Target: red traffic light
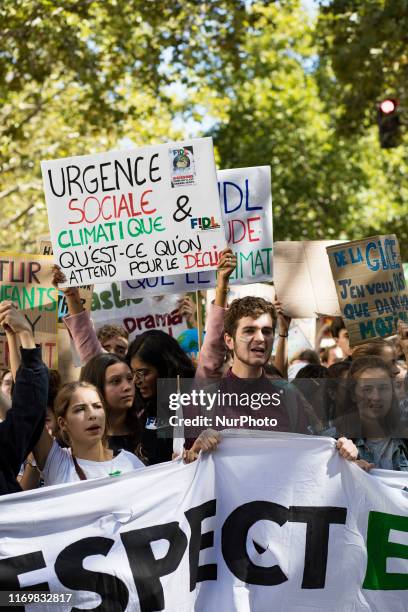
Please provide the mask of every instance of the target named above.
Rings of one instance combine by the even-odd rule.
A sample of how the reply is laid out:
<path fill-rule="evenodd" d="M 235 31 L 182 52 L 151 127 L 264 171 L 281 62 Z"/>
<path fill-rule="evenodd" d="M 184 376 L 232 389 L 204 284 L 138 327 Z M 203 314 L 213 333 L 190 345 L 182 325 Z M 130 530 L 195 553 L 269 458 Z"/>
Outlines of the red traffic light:
<path fill-rule="evenodd" d="M 392 113 L 396 110 L 397 104 L 395 100 L 389 99 L 387 99 L 380 103 L 380 109 L 384 114 L 388 114 Z"/>

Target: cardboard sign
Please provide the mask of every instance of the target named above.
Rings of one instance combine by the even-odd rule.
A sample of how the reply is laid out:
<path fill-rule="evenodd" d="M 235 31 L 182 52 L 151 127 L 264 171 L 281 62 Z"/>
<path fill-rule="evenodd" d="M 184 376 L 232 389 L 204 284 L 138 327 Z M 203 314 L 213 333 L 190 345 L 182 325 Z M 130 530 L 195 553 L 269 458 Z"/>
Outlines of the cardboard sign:
<path fill-rule="evenodd" d="M 42 355 L 44 362 L 50 368 L 58 369 L 57 342 L 57 306 L 58 298 L 57 291 L 52 285 L 52 272 L 53 258 L 49 256 L 6 253 L 0 253 L 0 302 L 10 300 L 22 311 L 29 322 L 34 334 L 35 341 L 42 345 Z M 5 332 L 1 329 L 0 336 L 0 367 L 10 367 L 9 354 Z"/>
<path fill-rule="evenodd" d="M 343 318 L 350 336 L 350 345 L 353 346 L 367 342 L 377 337 L 386 337 L 396 334 L 398 319 L 408 322 L 408 293 L 400 256 L 400 251 L 397 237 L 392 234 L 371 237 L 363 240 L 344 243 L 326 249 L 327 250 Z"/>
<path fill-rule="evenodd" d="M 211 137 L 180 143 L 163 144 L 149 147 L 41 162 L 53 249 L 58 264 L 66 274 L 68 286 L 116 281 L 213 269 L 217 266 L 219 252 L 226 245 L 222 227 L 213 150 Z"/>
<path fill-rule="evenodd" d="M 313 318 L 320 313 L 335 316 L 341 315 L 335 287 L 326 251 L 326 247 L 340 243 L 340 241 L 284 241 L 274 243 L 274 283 L 278 299 L 282 303 L 285 313 L 293 318 Z"/>
<path fill-rule="evenodd" d="M 91 307 L 93 289 L 93 285 L 83 285 L 79 287 L 79 291 L 82 304 L 85 310 L 90 311 Z M 68 314 L 68 308 L 65 295 L 62 291 L 59 291 L 58 296 L 58 322 L 65 330 L 65 326 L 61 319 Z M 48 240 L 40 240 L 40 253 L 46 255 L 53 255 L 52 243 Z"/>
<path fill-rule="evenodd" d="M 268 166 L 222 170 L 217 172 L 219 194 L 221 203 L 222 219 L 226 241 L 237 256 L 237 267 L 230 279 L 230 285 L 240 285 L 272 280 L 273 241 L 272 226 L 271 172 Z M 130 280 L 121 283 L 121 297 L 126 298 L 147 295 L 158 295 L 174 292 L 184 292 L 196 289 L 208 289 L 216 286 L 216 271 L 211 271 L 167 277 L 160 277 Z"/>
<path fill-rule="evenodd" d="M 108 323 L 112 324 L 121 325 L 128 331 L 130 340 L 135 336 L 149 329 L 159 329 L 176 338 L 187 329 L 186 321 L 178 314 L 178 300 L 183 296 L 175 294 L 156 298 L 152 297 L 121 300 L 119 287 L 115 282 L 108 284 L 95 286 L 92 301 L 92 310 L 91 315 L 96 330 Z"/>

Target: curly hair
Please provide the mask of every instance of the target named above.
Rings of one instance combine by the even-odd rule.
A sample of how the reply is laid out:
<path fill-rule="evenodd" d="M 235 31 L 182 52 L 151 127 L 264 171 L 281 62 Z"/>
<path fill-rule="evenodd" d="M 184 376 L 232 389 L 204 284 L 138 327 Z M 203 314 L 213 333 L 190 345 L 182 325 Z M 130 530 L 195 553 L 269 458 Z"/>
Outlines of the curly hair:
<path fill-rule="evenodd" d="M 272 303 L 260 297 L 247 296 L 242 298 L 234 300 L 227 311 L 224 318 L 224 330 L 229 336 L 234 337 L 238 326 L 239 320 L 244 317 L 258 318 L 263 314 L 269 314 L 271 317 L 273 330 L 275 330 L 277 320 L 277 316 L 275 308 Z"/>
<path fill-rule="evenodd" d="M 97 335 L 98 338 L 101 343 L 112 338 L 117 336 L 122 337 L 128 341 L 129 334 L 123 326 L 110 324 L 105 324 L 98 330 Z"/>

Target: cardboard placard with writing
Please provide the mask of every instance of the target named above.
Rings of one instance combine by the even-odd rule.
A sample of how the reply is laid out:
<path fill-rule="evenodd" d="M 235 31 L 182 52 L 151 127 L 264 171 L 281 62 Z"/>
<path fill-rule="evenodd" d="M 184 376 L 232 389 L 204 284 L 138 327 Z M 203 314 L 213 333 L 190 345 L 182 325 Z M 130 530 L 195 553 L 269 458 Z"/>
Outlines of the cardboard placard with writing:
<path fill-rule="evenodd" d="M 314 318 L 320 313 L 335 316 L 341 315 L 335 287 L 326 251 L 326 247 L 339 243 L 341 241 L 279 241 L 274 243 L 274 283 L 278 299 L 282 303 L 285 313 L 293 318 Z"/>
<path fill-rule="evenodd" d="M 42 161 L 41 166 L 53 249 L 56 261 L 67 277 L 67 286 L 118 281 L 162 275 L 167 276 L 216 268 L 219 252 L 225 245 L 217 183 L 212 138 L 199 138 L 180 143 L 171 143 L 133 149 L 47 161 Z"/>
<path fill-rule="evenodd" d="M 398 319 L 408 322 L 408 292 L 401 261 L 399 244 L 396 235 L 380 235 L 337 245 L 329 248 L 327 250 L 343 318 L 350 337 L 350 345 L 355 346 L 369 341 L 377 337 L 384 338 L 396 334 Z"/>
<path fill-rule="evenodd" d="M 237 268 L 230 278 L 230 285 L 242 285 L 272 280 L 273 246 L 272 202 L 271 185 L 271 171 L 269 166 L 252 167 L 222 170 L 217 171 L 218 188 L 221 206 L 222 220 L 226 241 L 237 256 Z M 176 276 L 147 278 L 130 280 L 121 283 L 121 297 L 126 298 L 148 295 L 158 295 L 175 292 L 185 292 L 203 289 L 207 290 L 216 286 L 216 273 L 214 269 L 205 272 L 191 273 Z M 196 222 L 209 223 L 209 218 L 202 217 Z"/>
<path fill-rule="evenodd" d="M 6 253 L 0 253 L 0 301 L 10 300 L 22 311 L 29 322 L 34 333 L 35 341 L 42 345 L 42 356 L 44 361 L 49 368 L 58 368 L 57 342 L 57 312 L 58 296 L 57 291 L 52 285 L 52 272 L 53 258 L 49 256 Z M 9 354 L 5 332 L 1 329 L 0 336 L 0 367 L 10 367 Z"/>

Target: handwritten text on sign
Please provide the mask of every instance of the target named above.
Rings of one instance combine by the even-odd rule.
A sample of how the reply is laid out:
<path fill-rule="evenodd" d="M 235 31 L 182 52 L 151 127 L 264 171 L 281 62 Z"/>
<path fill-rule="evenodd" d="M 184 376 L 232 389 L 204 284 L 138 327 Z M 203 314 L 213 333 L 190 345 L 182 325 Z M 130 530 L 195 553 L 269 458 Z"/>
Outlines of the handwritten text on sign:
<path fill-rule="evenodd" d="M 239 285 L 272 280 L 272 214 L 271 175 L 269 166 L 222 170 L 217 172 L 219 196 L 221 204 L 222 219 L 227 242 L 237 256 L 237 267 L 230 280 L 231 284 Z M 160 276 L 153 278 L 130 280 L 121 284 L 121 297 L 128 298 L 137 295 L 158 295 L 171 292 L 181 292 L 216 287 L 216 271 L 208 271 L 169 277 Z M 191 221 L 192 225 L 197 226 L 211 225 L 212 219 L 205 215 Z"/>
<path fill-rule="evenodd" d="M 114 280 L 154 277 L 159 273 L 165 276 L 215 268 L 218 261 L 218 254 L 225 244 L 224 232 L 220 226 L 220 211 L 212 143 L 210 137 L 179 144 L 171 144 L 42 162 L 42 171 L 54 253 L 58 263 L 67 276 L 69 286 Z M 211 220 L 210 225 L 197 223 L 204 209 Z"/>
<path fill-rule="evenodd" d="M 350 337 L 350 342 L 352 346 L 366 342 L 375 337 L 386 337 L 396 333 L 398 319 L 408 322 L 408 294 L 401 261 L 398 241 L 395 235 L 369 237 L 363 240 L 340 244 L 327 249 L 341 309 Z"/>
<path fill-rule="evenodd" d="M 52 270 L 53 258 L 49 256 L 0 253 L 0 302 L 10 300 L 23 312 L 33 331 L 36 342 L 42 345 L 42 356 L 47 366 L 51 368 L 57 368 L 57 305 L 58 299 L 57 290 L 52 285 Z M 9 367 L 9 352 L 5 334 L 2 330 L 0 337 L 0 366 Z"/>

